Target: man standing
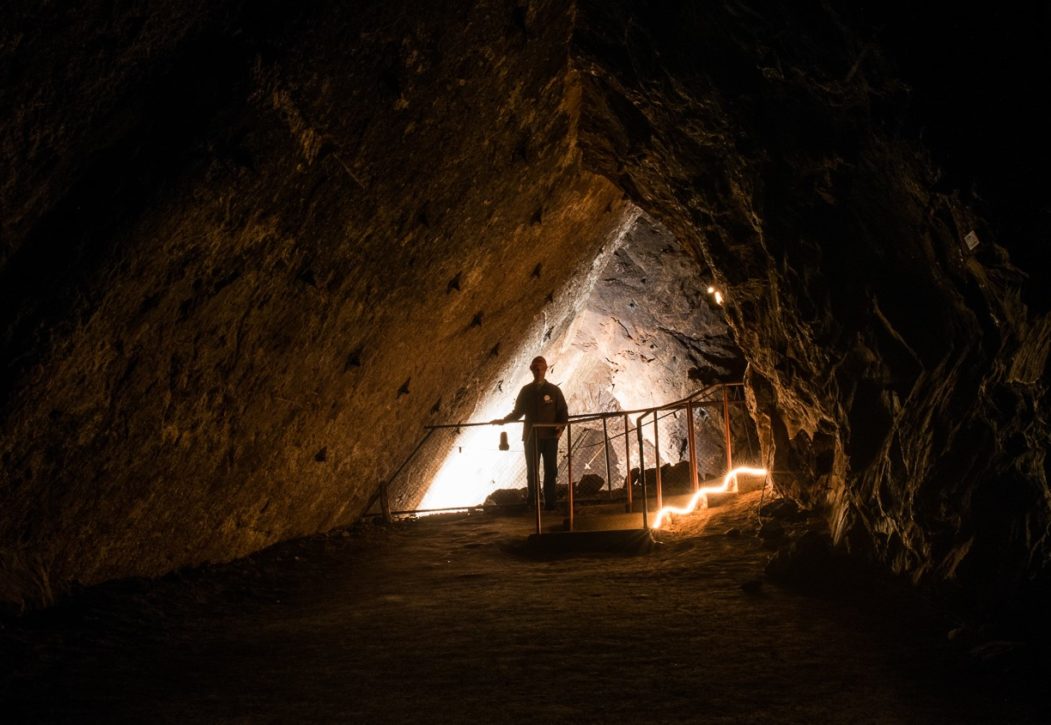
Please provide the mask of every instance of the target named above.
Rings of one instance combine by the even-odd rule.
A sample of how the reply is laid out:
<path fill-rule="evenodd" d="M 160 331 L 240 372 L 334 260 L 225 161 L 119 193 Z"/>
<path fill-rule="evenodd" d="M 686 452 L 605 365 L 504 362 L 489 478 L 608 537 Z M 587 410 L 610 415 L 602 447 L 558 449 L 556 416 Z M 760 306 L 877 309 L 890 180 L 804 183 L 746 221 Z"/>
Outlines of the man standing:
<path fill-rule="evenodd" d="M 504 418 L 491 421 L 496 426 L 525 417 L 522 438 L 524 442 L 527 471 L 528 499 L 531 506 L 536 500 L 538 463 L 537 454 L 543 459 L 544 469 L 543 489 L 545 509 L 555 510 L 557 498 L 556 486 L 558 441 L 564 426 L 568 421 L 568 408 L 560 387 L 544 380 L 548 368 L 545 358 L 537 356 L 529 365 L 535 380 L 522 388 L 517 397 L 514 410 Z M 535 423 L 560 423 L 560 427 L 533 427 Z"/>

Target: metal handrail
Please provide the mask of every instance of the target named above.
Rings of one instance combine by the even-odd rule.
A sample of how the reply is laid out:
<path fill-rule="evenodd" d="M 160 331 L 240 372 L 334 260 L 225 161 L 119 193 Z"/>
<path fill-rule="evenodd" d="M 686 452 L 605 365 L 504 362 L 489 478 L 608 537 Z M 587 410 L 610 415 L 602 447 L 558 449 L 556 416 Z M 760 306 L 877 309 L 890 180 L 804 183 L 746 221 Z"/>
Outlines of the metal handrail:
<path fill-rule="evenodd" d="M 623 417 L 625 428 L 623 434 L 616 434 L 612 440 L 629 434 L 628 416 L 636 415 L 635 426 L 639 449 L 639 473 L 643 497 L 643 528 L 648 530 L 648 487 L 646 479 L 642 424 L 647 415 L 654 415 L 656 456 L 655 473 L 659 509 L 661 501 L 660 451 L 657 424 L 661 417 L 656 414 L 662 411 L 676 412 L 685 408 L 689 410 L 688 422 L 691 432 L 689 438 L 692 487 L 696 489 L 698 484 L 692 414 L 693 406 L 717 405 L 717 401 L 697 401 L 701 397 L 721 389 L 725 392 L 723 400 L 728 464 L 730 460 L 728 398 L 727 389 L 743 386 L 743 382 L 713 384 L 700 389 L 678 400 L 656 406 L 625 411 L 571 414 L 567 423 L 533 423 L 533 427 L 565 427 L 567 431 L 569 529 L 573 531 L 574 513 L 574 502 L 572 472 L 572 425 L 601 420 L 605 433 L 607 419 Z M 463 422 L 425 425 L 426 432 L 409 455 L 387 480 L 383 481 L 370 498 L 364 510 L 368 511 L 379 498 L 384 520 L 392 520 L 389 502 L 389 487 L 415 457 L 435 430 L 483 426 L 490 426 L 492 422 Z M 626 461 L 626 507 L 629 512 L 633 506 L 630 458 L 630 447 L 626 439 L 625 444 Z M 539 506 L 540 480 L 536 487 L 536 518 L 537 534 L 541 533 Z M 611 482 L 608 442 L 611 438 L 606 433 L 604 443 L 607 447 L 606 463 L 607 482 Z M 524 421 L 509 421 L 506 423 L 524 423 Z"/>
<path fill-rule="evenodd" d="M 654 473 L 656 488 L 656 500 L 658 511 L 663 507 L 658 420 L 657 412 L 664 410 L 680 410 L 685 407 L 688 412 L 688 421 L 692 432 L 693 424 L 692 407 L 698 404 L 697 398 L 721 389 L 723 393 L 725 443 L 727 458 L 727 470 L 732 470 L 728 389 L 736 387 L 743 387 L 743 382 L 738 383 L 717 383 L 697 391 L 677 401 L 660 406 L 656 406 L 642 413 L 636 420 L 636 428 L 640 459 L 639 474 L 643 492 L 643 528 L 648 530 L 648 491 L 644 461 L 644 449 L 642 432 L 644 419 L 649 415 L 654 415 L 655 462 Z M 691 486 L 695 491 L 698 487 L 694 435 L 688 435 L 690 450 L 690 464 Z"/>
<path fill-rule="evenodd" d="M 683 398 L 649 408 L 637 408 L 633 410 L 621 411 L 604 411 L 600 413 L 576 413 L 570 416 L 570 420 L 574 422 L 588 422 L 605 418 L 618 418 L 625 415 L 646 414 L 664 410 L 681 410 L 684 403 L 706 393 L 722 388 L 744 388 L 743 382 L 716 382 L 716 384 L 708 386 L 692 393 Z M 436 423 L 423 427 L 428 430 L 435 430 L 443 428 L 469 428 L 477 426 L 492 426 L 492 421 L 487 420 L 479 422 Z M 717 400 L 697 402 L 697 405 L 716 405 Z M 519 423 L 524 421 L 520 420 L 509 420 L 503 424 Z"/>
<path fill-rule="evenodd" d="M 656 452 L 655 477 L 658 511 L 662 506 L 662 492 L 660 467 L 659 431 L 657 424 L 661 416 L 656 415 L 661 411 L 677 411 L 687 407 L 689 411 L 689 423 L 692 431 L 692 409 L 698 398 L 719 390 L 724 392 L 723 402 L 727 440 L 726 445 L 729 452 L 728 388 L 743 387 L 743 383 L 717 383 L 698 390 L 676 401 L 639 410 L 581 414 L 570 416 L 567 423 L 532 423 L 533 428 L 565 428 L 567 432 L 568 523 L 569 530 L 573 532 L 575 515 L 572 469 L 572 424 L 606 419 L 616 416 L 623 416 L 627 421 L 627 416 L 638 412 L 635 429 L 639 448 L 639 471 L 643 500 L 643 529 L 649 529 L 648 488 L 646 477 L 642 424 L 647 415 L 654 415 L 654 444 Z M 698 488 L 694 435 L 689 435 L 691 484 L 694 489 Z M 631 477 L 630 462 L 628 460 L 626 481 L 627 509 L 631 511 Z M 539 481 L 536 483 L 536 534 L 542 533 L 539 511 Z M 610 477 L 609 463 L 607 458 L 607 482 Z"/>
<path fill-rule="evenodd" d="M 698 390 L 685 397 L 675 401 L 656 406 L 632 410 L 596 413 L 588 413 L 569 416 L 570 420 L 579 419 L 574 422 L 586 422 L 607 417 L 619 417 L 625 415 L 641 414 L 636 421 L 656 411 L 669 410 L 679 410 L 688 402 L 704 394 L 712 392 L 718 389 L 734 387 L 743 387 L 743 382 L 734 382 L 732 383 L 717 383 Z"/>

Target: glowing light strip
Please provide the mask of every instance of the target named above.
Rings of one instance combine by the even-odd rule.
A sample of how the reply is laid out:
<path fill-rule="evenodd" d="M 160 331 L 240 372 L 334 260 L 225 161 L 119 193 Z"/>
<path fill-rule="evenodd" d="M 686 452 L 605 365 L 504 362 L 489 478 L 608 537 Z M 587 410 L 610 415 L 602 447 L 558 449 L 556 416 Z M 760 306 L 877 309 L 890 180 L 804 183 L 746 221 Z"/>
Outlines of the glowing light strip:
<path fill-rule="evenodd" d="M 728 472 L 720 485 L 704 487 L 695 492 L 685 507 L 664 506 L 657 514 L 652 529 L 659 529 L 666 516 L 672 514 L 689 514 L 695 510 L 700 499 L 710 493 L 721 493 L 729 491 L 730 481 L 733 480 L 736 487 L 736 476 L 741 473 L 750 475 L 763 476 L 767 475 L 767 470 L 762 468 L 738 467 Z"/>

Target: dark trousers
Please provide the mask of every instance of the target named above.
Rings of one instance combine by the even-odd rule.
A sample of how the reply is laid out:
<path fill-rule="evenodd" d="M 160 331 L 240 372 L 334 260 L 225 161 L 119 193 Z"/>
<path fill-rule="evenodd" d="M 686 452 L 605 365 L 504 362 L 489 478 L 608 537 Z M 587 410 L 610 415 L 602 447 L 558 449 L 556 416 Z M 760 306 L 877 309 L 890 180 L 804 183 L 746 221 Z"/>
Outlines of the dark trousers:
<path fill-rule="evenodd" d="M 541 438 L 536 441 L 535 449 L 533 440 L 531 436 L 525 443 L 525 452 L 527 471 L 528 501 L 530 505 L 536 504 L 536 498 L 538 466 L 537 453 L 543 462 L 544 470 L 543 490 L 545 507 L 549 509 L 555 508 L 557 497 L 556 487 L 558 438 Z"/>

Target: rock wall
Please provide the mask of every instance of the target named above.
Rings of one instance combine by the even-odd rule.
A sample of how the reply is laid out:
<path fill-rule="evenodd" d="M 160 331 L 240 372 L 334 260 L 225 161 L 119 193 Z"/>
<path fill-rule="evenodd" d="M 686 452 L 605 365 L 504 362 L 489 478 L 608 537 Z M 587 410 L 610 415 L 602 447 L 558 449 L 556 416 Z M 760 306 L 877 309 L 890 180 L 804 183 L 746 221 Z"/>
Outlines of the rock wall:
<path fill-rule="evenodd" d="M 14 162 L 4 170 L 3 345 L 0 517 L 0 594 L 5 600 L 47 599 L 73 581 L 88 583 L 119 576 L 159 574 L 187 564 L 233 558 L 283 539 L 353 522 L 376 487 L 408 453 L 423 422 L 458 418 L 471 409 L 536 316 L 619 228 L 626 208 L 612 184 L 582 169 L 574 143 L 580 96 L 567 62 L 569 15 L 561 3 L 473 3 L 450 8 L 377 2 L 342 7 L 159 3 L 135 17 L 107 7 L 30 9 L 11 23 L 3 48 L 10 86 L 3 106 L 4 148 Z"/>
<path fill-rule="evenodd" d="M 691 256 L 668 230 L 648 216 L 641 216 L 599 274 L 590 297 L 575 320 L 571 334 L 558 345 L 573 362 L 574 373 L 565 388 L 574 411 L 605 411 L 636 410 L 675 401 L 713 383 L 740 380 L 745 364 L 725 322 L 723 309 L 707 291 L 711 277 L 701 261 Z M 702 474 L 722 474 L 725 465 L 721 407 L 695 414 Z M 687 424 L 684 411 L 665 418 L 660 425 L 661 461 L 679 462 L 686 451 Z M 649 466 L 654 465 L 653 426 L 644 428 L 645 452 Z M 740 424 L 733 430 L 742 443 L 746 432 Z M 637 467 L 637 448 L 632 435 L 632 458 Z M 619 441 L 614 454 L 622 459 L 623 441 Z M 621 462 L 616 462 L 620 477 L 627 473 Z M 614 430 L 621 430 L 621 424 L 613 421 Z"/>
<path fill-rule="evenodd" d="M 920 132 L 932 99 L 916 103 L 895 59 L 908 54 L 880 46 L 889 36 L 920 53 L 925 38 L 884 33 L 867 18 L 816 4 L 769 6 L 759 12 L 741 4 L 664 3 L 658 6 L 583 2 L 574 41 L 574 58 L 586 80 L 581 142 L 588 165 L 612 179 L 705 261 L 726 295 L 730 324 L 747 360 L 751 407 L 760 429 L 765 457 L 780 490 L 808 505 L 826 507 L 836 539 L 915 577 L 958 583 L 974 595 L 994 597 L 1013 591 L 1045 570 L 1048 554 L 1049 498 L 1046 365 L 1051 321 L 1024 273 L 1012 264 L 1005 247 L 1024 247 L 1039 223 L 1039 207 L 1024 207 L 1028 216 L 1005 224 L 999 208 L 947 180 Z M 982 177 L 985 188 L 1002 191 L 1001 179 L 991 172 Z M 956 147 L 956 167 L 967 168 L 966 148 Z"/>

